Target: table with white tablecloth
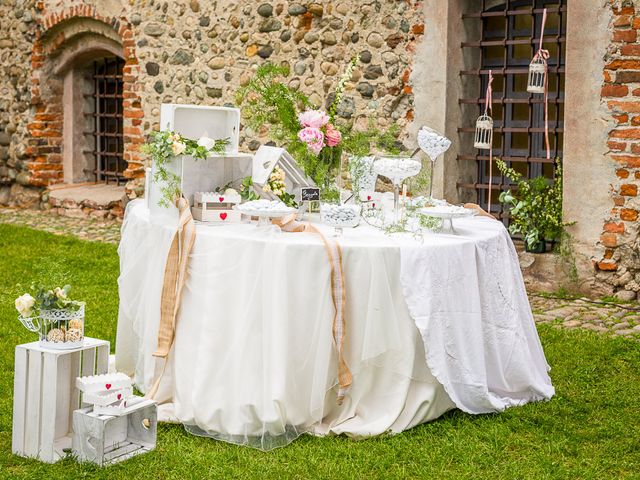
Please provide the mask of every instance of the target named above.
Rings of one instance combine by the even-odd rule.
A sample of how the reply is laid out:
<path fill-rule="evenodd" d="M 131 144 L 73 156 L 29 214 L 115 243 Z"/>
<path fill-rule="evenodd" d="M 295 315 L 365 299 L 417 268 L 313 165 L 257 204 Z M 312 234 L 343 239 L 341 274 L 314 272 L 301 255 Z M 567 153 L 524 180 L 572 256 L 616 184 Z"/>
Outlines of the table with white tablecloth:
<path fill-rule="evenodd" d="M 175 228 L 151 217 L 143 201 L 128 204 L 119 250 L 121 265 L 119 284 L 120 305 L 116 349 L 116 367 L 133 376 L 137 386 L 145 393 L 162 374 L 156 399 L 161 403 L 161 418 L 182 423 L 192 433 L 265 449 L 284 445 L 304 432 L 319 434 L 346 434 L 357 438 L 404 430 L 433 419 L 456 407 L 471 413 L 499 411 L 510 406 L 549 398 L 554 394 L 520 274 L 513 244 L 501 223 L 482 217 L 456 220 L 456 235 L 427 233 L 420 239 L 406 234 L 390 235 L 364 224 L 339 236 L 346 291 L 346 361 L 354 379 L 341 406 L 337 401 L 337 356 L 332 334 L 334 306 L 326 251 L 319 236 L 311 233 L 285 233 L 275 226 L 260 227 L 245 222 L 225 225 L 198 224 L 176 326 L 175 341 L 166 366 L 152 355 L 157 345 L 164 266 Z M 315 225 L 328 236 L 333 230 Z"/>

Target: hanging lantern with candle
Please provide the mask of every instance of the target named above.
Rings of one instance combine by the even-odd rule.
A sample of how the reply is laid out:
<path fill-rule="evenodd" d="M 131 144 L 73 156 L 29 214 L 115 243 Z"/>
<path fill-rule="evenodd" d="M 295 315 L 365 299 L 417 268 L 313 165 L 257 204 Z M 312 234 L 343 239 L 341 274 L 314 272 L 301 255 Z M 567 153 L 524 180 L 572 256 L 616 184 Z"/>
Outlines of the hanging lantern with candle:
<path fill-rule="evenodd" d="M 545 136 L 546 156 L 547 160 L 550 159 L 550 151 L 548 125 L 548 67 L 549 51 L 543 48 L 544 30 L 547 17 L 547 9 L 545 8 L 542 15 L 541 27 L 538 51 L 535 54 L 529 66 L 527 89 L 528 93 L 540 94 L 544 94 L 544 128 Z"/>
<path fill-rule="evenodd" d="M 547 61 L 544 55 L 539 55 L 539 51 L 533 58 L 529 66 L 528 80 L 527 87 L 527 92 L 532 93 L 545 93 L 545 89 L 547 72 Z"/>
<path fill-rule="evenodd" d="M 493 160 L 492 156 L 493 134 L 493 120 L 490 115 L 492 107 L 492 85 L 493 79 L 492 72 L 490 69 L 485 97 L 485 110 L 483 114 L 479 116 L 476 122 L 474 145 L 475 148 L 480 149 L 489 150 L 489 181 L 488 198 L 487 202 L 488 206 L 487 212 L 491 213 L 492 176 L 492 168 Z"/>
<path fill-rule="evenodd" d="M 478 149 L 490 149 L 492 145 L 493 139 L 493 120 L 487 113 L 483 113 L 476 121 L 476 127 L 475 132 L 474 147 Z"/>
<path fill-rule="evenodd" d="M 489 72 L 489 79 L 485 99 L 485 112 L 477 118 L 476 123 L 474 143 L 474 147 L 478 149 L 484 149 L 488 150 L 492 148 L 493 136 L 493 118 L 490 116 L 492 100 L 492 90 L 491 86 L 493 79 L 491 70 Z"/>

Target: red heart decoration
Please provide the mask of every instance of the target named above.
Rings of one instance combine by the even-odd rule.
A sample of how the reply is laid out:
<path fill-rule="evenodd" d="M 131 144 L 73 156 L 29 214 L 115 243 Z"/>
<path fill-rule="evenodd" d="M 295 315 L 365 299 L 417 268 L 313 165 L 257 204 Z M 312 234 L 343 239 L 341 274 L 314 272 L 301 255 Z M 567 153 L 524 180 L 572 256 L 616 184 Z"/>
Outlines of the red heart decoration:
<path fill-rule="evenodd" d="M 220 218 L 224 221 L 227 217 L 227 213 L 220 213 Z"/>
<path fill-rule="evenodd" d="M 109 384 L 105 384 L 106 389 L 109 390 L 111 388 L 112 384 L 108 383 Z"/>
<path fill-rule="evenodd" d="M 222 202 L 224 201 L 224 197 L 219 197 L 219 202 L 223 203 Z"/>
<path fill-rule="evenodd" d="M 118 400 L 120 400 L 122 395 L 120 394 L 118 394 L 117 397 Z"/>
<path fill-rule="evenodd" d="M 372 207 L 375 208 L 375 203 L 374 204 L 373 202 Z"/>
<path fill-rule="evenodd" d="M 367 201 L 370 201 L 372 197 L 371 196 L 367 196 Z"/>

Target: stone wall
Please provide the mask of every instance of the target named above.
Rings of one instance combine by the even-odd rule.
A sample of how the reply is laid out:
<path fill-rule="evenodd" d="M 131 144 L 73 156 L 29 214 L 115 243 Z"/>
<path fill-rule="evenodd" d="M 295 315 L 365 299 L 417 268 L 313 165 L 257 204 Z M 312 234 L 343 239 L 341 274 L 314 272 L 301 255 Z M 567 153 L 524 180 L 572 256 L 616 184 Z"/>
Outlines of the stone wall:
<path fill-rule="evenodd" d="M 4 1 L 0 5 L 0 204 L 7 203 L 11 200 L 26 205 L 32 205 L 38 202 L 38 193 L 24 187 L 30 183 L 28 164 L 27 143 L 28 133 L 27 128 L 28 120 L 31 115 L 30 58 L 33 44 L 35 40 L 35 29 L 38 15 L 34 7 L 35 1 Z"/>
<path fill-rule="evenodd" d="M 604 220 L 600 243 L 603 250 L 602 256 L 596 259 L 597 278 L 619 290 L 617 295 L 625 299 L 633 299 L 640 290 L 640 246 L 638 234 L 638 215 L 640 208 L 638 189 L 640 182 L 640 40 L 637 33 L 640 28 L 640 2 L 613 2 L 613 15 L 610 26 L 611 40 L 605 59 L 604 79 L 601 94 L 609 115 L 608 158 L 616 174 L 611 177 L 610 191 L 611 201 L 609 213 Z"/>
<path fill-rule="evenodd" d="M 409 78 L 415 44 L 424 32 L 418 2 L 381 0 L 308 2 L 202 1 L 195 0 L 167 1 L 146 0 L 38 1 L 4 0 L 0 5 L 2 27 L 0 84 L 2 88 L 0 110 L 0 183 L 37 187 L 62 182 L 62 80 L 56 77 L 56 62 L 61 61 L 72 40 L 89 33 L 114 38 L 123 46 L 125 61 L 125 158 L 128 162 L 129 193 L 134 197 L 141 189 L 142 157 L 138 149 L 145 136 L 153 129 L 159 129 L 159 104 L 171 102 L 210 105 L 233 105 L 237 88 L 246 83 L 257 66 L 267 61 L 290 66 L 289 84 L 301 88 L 318 105 L 324 104 L 350 58 L 359 53 L 362 62 L 355 70 L 339 114 L 365 127 L 370 118 L 383 128 L 396 121 L 404 127 L 413 119 L 413 96 Z M 266 138 L 266 132 L 242 131 L 241 148 L 255 150 Z M 24 189 L 14 186 L 10 194 L 13 202 Z M 0 201 L 6 201 L 9 194 L 5 186 Z"/>

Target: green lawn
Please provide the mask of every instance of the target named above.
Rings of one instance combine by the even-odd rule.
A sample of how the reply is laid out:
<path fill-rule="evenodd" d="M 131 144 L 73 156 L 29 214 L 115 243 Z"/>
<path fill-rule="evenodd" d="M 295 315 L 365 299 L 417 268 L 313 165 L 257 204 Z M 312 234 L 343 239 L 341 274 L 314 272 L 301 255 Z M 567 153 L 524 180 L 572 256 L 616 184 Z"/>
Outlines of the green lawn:
<path fill-rule="evenodd" d="M 0 338 L 2 345 L 0 362 L 0 441 L 0 478 L 119 478 L 123 479 L 272 478 L 433 478 L 529 479 L 563 478 L 569 479 L 640 478 L 640 343 L 630 339 L 602 337 L 589 332 L 557 330 L 549 327 L 539 329 L 558 395 L 549 402 L 512 409 L 497 415 L 470 416 L 455 410 L 438 420 L 399 435 L 356 442 L 343 437 L 325 438 L 302 437 L 286 448 L 266 453 L 189 435 L 179 426 L 162 425 L 159 429 L 157 450 L 105 470 L 68 460 L 50 466 L 11 455 L 11 444 L 13 348 L 16 344 L 34 340 L 33 336 L 24 330 L 15 317 L 13 300 L 19 291 L 15 284 L 28 285 L 37 278 L 50 282 L 62 282 L 57 272 L 62 271 L 75 289 L 73 293 L 87 302 L 87 335 L 114 341 L 117 318 L 117 292 L 118 260 L 115 246 L 77 240 L 7 225 L 0 225 Z"/>

